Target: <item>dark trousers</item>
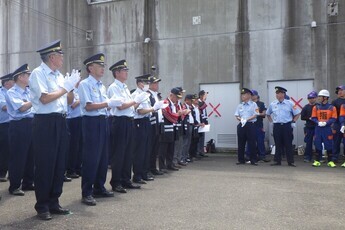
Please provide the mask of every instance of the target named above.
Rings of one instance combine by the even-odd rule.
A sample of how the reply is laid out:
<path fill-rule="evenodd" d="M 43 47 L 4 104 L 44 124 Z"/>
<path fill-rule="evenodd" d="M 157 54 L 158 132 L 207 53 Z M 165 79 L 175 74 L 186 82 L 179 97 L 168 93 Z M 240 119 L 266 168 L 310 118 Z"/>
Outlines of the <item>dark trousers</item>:
<path fill-rule="evenodd" d="M 67 119 L 66 118 L 69 135 L 69 150 L 67 156 L 67 173 L 69 174 L 78 173 L 76 174 L 81 174 L 82 154 L 82 143 L 83 145 L 82 136 L 82 119 L 81 117 L 77 117 L 75 118 Z"/>
<path fill-rule="evenodd" d="M 255 124 L 256 136 L 256 144 L 257 156 L 259 160 L 265 159 L 266 155 L 265 145 L 264 144 L 265 132 L 262 126 L 257 126 L 259 125 Z M 246 148 L 246 152 L 245 152 L 247 160 L 248 159 L 250 159 L 250 152 L 248 143 L 247 143 Z"/>
<path fill-rule="evenodd" d="M 256 128 L 255 123 L 251 122 L 247 122 L 243 128 L 239 123 L 237 126 L 238 148 L 238 162 L 243 163 L 245 163 L 245 156 L 244 158 L 245 152 L 245 148 L 247 142 L 248 144 L 248 149 L 250 152 L 249 156 L 251 163 L 255 163 L 257 161 L 256 154 Z"/>
<path fill-rule="evenodd" d="M 117 133 L 116 134 L 116 138 L 113 139 L 114 143 L 113 155 L 112 162 L 112 177 L 110 183 L 113 188 L 119 185 L 124 185 L 122 184 L 130 183 L 133 151 L 133 144 L 134 124 L 134 120 L 128 117 L 122 116 L 119 117 L 115 116 L 113 117 L 112 130 L 113 134 Z"/>
<path fill-rule="evenodd" d="M 24 118 L 17 121 L 10 121 L 9 130 L 9 148 L 10 152 L 9 163 L 9 178 L 10 182 L 9 191 L 12 192 L 22 186 L 22 188 L 28 187 L 33 185 L 34 177 L 34 158 L 32 144 L 32 118 Z"/>
<path fill-rule="evenodd" d="M 159 147 L 159 168 L 162 169 L 167 169 L 165 168 L 170 167 L 173 165 L 174 147 L 175 142 L 174 141 L 172 142 L 160 142 Z"/>
<path fill-rule="evenodd" d="M 304 159 L 307 160 L 311 161 L 313 156 L 312 157 L 312 152 L 313 140 L 315 132 L 315 128 L 314 127 L 310 128 L 308 127 L 304 127 L 304 135 L 305 133 L 304 141 L 306 144 L 304 155 Z"/>
<path fill-rule="evenodd" d="M 157 170 L 157 159 L 159 151 L 159 132 L 156 128 L 155 125 L 151 125 L 151 143 L 149 153 L 150 151 L 149 158 L 149 170 L 153 171 Z"/>
<path fill-rule="evenodd" d="M 143 118 L 141 119 L 135 119 L 134 124 L 135 122 L 135 137 L 134 148 L 133 155 L 134 153 L 133 164 L 133 174 L 134 172 L 133 178 L 134 180 L 138 180 L 142 179 L 147 178 L 147 170 L 146 166 L 150 155 L 149 153 L 151 136 L 151 124 L 149 118 Z"/>
<path fill-rule="evenodd" d="M 114 133 L 113 134 L 112 125 L 113 116 L 109 116 L 107 120 L 108 120 L 109 139 L 108 148 L 108 163 L 110 166 L 112 161 L 114 150 L 114 141 L 113 141 L 116 137 Z"/>
<path fill-rule="evenodd" d="M 273 131 L 273 135 L 276 148 L 275 154 L 274 157 L 274 161 L 278 163 L 281 163 L 281 154 L 285 152 L 288 164 L 289 163 L 294 163 L 294 161 L 292 149 L 292 144 L 293 136 L 291 124 L 290 122 L 286 123 L 274 123 Z"/>
<path fill-rule="evenodd" d="M 82 171 L 82 196 L 85 197 L 93 194 L 94 193 L 101 193 L 106 191 L 104 185 L 106 181 L 107 168 L 108 164 L 108 154 L 107 156 L 108 144 L 107 119 L 103 116 L 82 116 L 83 149 L 82 162 L 83 162 Z"/>
<path fill-rule="evenodd" d="M 333 138 L 333 160 L 336 161 L 338 160 L 340 152 L 340 147 L 343 137 L 343 133 L 340 132 L 341 124 L 337 122 L 336 121 L 333 125 L 333 133 L 334 131 Z"/>
<path fill-rule="evenodd" d="M 1 145 L 0 152 L 0 177 L 5 177 L 7 173 L 8 169 L 9 150 L 9 143 L 8 134 L 9 124 L 8 122 L 6 123 L 1 123 L 0 126 L 0 147 Z"/>
<path fill-rule="evenodd" d="M 200 133 L 198 133 L 198 129 L 194 129 L 196 128 L 193 126 L 191 126 L 192 131 L 190 147 L 189 148 L 189 154 L 190 158 L 197 157 L 198 153 L 198 149 L 199 137 Z"/>
<path fill-rule="evenodd" d="M 33 145 L 34 151 L 35 173 L 34 179 L 36 200 L 35 208 L 38 213 L 46 212 L 52 209 L 59 207 L 59 203 L 58 199 L 62 193 L 62 189 L 65 169 L 65 157 L 66 155 L 68 138 L 65 118 L 60 114 L 51 113 L 53 114 L 36 114 L 33 123 Z"/>

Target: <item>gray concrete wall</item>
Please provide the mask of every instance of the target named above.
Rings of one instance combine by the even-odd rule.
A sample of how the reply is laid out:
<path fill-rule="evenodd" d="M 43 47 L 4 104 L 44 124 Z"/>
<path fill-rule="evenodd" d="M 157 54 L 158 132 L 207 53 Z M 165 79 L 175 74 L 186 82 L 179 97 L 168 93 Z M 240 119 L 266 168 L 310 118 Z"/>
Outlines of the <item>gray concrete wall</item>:
<path fill-rule="evenodd" d="M 134 88 L 134 77 L 148 71 L 150 66 L 155 63 L 158 67 L 158 75 L 162 78 L 161 91 L 166 94 L 172 86 L 182 86 L 192 92 L 198 91 L 200 83 L 239 82 L 244 86 L 257 89 L 262 92 L 262 99 L 266 99 L 267 80 L 278 80 L 315 79 L 315 89 L 327 88 L 333 90 L 337 85 L 345 83 L 342 76 L 344 68 L 344 44 L 345 28 L 343 22 L 345 18 L 345 0 L 339 0 L 339 15 L 335 17 L 327 17 L 327 5 L 330 0 L 212 0 L 132 0 L 114 1 L 107 3 L 88 5 L 86 0 L 1 0 L 0 5 L 0 44 L 0 75 L 5 74 L 26 62 L 33 68 L 41 63 L 35 50 L 45 43 L 61 38 L 65 52 L 65 65 L 62 72 L 69 71 L 72 67 L 83 68 L 82 61 L 87 57 L 97 52 L 105 52 L 108 67 L 122 58 L 127 59 L 130 69 L 129 87 Z M 85 41 L 85 30 L 91 30 L 95 33 L 93 41 Z M 192 25 L 192 16 L 201 16 L 201 25 Z M 107 86 L 112 80 L 111 74 L 107 70 L 104 81 Z M 316 21 L 319 27 L 311 29 L 310 25 L 311 21 Z M 143 42 L 146 37 L 152 38 L 148 44 Z"/>

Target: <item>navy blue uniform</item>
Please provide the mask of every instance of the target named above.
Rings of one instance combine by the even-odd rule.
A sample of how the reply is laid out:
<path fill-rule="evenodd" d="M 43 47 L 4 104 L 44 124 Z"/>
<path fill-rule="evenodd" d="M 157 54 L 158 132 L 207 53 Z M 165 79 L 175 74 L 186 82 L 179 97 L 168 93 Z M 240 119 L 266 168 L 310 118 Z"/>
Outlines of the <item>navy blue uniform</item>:
<path fill-rule="evenodd" d="M 334 161 L 337 161 L 339 157 L 340 151 L 340 146 L 343 136 L 343 135 L 340 131 L 341 125 L 339 121 L 340 109 L 342 104 L 345 104 L 345 98 L 338 98 L 334 100 L 331 104 L 336 107 L 337 113 L 337 117 L 338 117 L 334 123 L 332 128 L 333 130 L 333 157 Z"/>
<path fill-rule="evenodd" d="M 302 120 L 306 121 L 304 129 L 304 134 L 305 136 L 304 141 L 306 144 L 306 146 L 304 154 L 304 159 L 308 161 L 311 161 L 312 159 L 312 149 L 313 139 L 315 132 L 315 123 L 310 119 L 312 115 L 312 111 L 315 104 L 314 105 L 310 104 L 306 104 L 302 109 L 301 114 L 301 120 Z"/>

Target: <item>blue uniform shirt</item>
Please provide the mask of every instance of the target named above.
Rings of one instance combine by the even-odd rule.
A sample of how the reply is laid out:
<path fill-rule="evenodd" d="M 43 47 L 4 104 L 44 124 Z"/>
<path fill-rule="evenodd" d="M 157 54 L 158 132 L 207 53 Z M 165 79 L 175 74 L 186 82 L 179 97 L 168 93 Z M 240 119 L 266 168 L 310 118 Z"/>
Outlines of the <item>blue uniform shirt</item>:
<path fill-rule="evenodd" d="M 123 102 L 126 102 L 133 101 L 133 99 L 128 89 L 127 85 L 123 83 L 116 79 L 115 80 L 110 86 L 109 86 L 107 94 L 109 98 L 112 98 L 114 96 L 123 100 Z M 114 116 L 121 116 L 134 117 L 135 112 L 134 107 L 135 106 L 132 106 L 126 109 L 120 110 L 115 107 L 110 110 L 110 114 Z"/>
<path fill-rule="evenodd" d="M 141 103 L 140 104 L 137 108 L 135 112 L 135 114 L 134 118 L 136 119 L 140 119 L 146 117 L 150 117 L 152 113 L 147 113 L 143 115 L 138 113 L 137 110 L 142 109 L 150 109 L 152 107 L 151 104 L 149 97 L 148 99 Z M 145 92 L 139 88 L 137 88 L 132 94 L 133 99 L 136 95 L 138 95 L 143 92 Z"/>
<path fill-rule="evenodd" d="M 85 107 L 87 103 L 100 103 L 104 102 L 108 99 L 106 93 L 106 89 L 102 82 L 95 79 L 93 76 L 89 75 L 89 77 L 80 82 L 78 89 L 79 96 L 82 116 L 92 116 L 107 115 L 107 110 L 106 108 L 98 109 L 99 110 L 86 111 Z"/>
<path fill-rule="evenodd" d="M 73 90 L 74 98 L 73 103 L 70 105 L 68 105 L 67 117 L 65 118 L 69 119 L 79 117 L 81 116 L 81 108 L 80 103 L 77 107 L 76 106 L 73 110 L 72 105 L 78 101 L 79 101 L 79 97 L 78 90 L 77 88 Z"/>
<path fill-rule="evenodd" d="M 62 87 L 64 82 L 64 78 L 62 74 L 58 70 L 52 71 L 46 64 L 42 62 L 41 65 L 33 70 L 30 76 L 30 81 L 29 81 L 31 100 L 32 104 L 34 113 L 40 114 L 59 113 L 67 113 L 67 93 L 57 99 L 49 103 L 45 104 L 41 103 L 40 98 L 42 94 L 47 94 L 58 90 Z"/>
<path fill-rule="evenodd" d="M 32 107 L 26 111 L 22 112 L 19 110 L 24 104 L 26 102 L 30 101 L 30 91 L 28 87 L 27 86 L 24 90 L 16 84 L 12 87 L 12 88 L 7 91 L 7 95 L 5 96 L 7 105 L 7 111 L 10 117 L 10 120 L 20 120 L 24 118 L 32 118 L 33 116 L 33 111 Z"/>
<path fill-rule="evenodd" d="M 250 100 L 247 102 L 243 102 L 238 105 L 236 110 L 235 112 L 235 116 L 238 116 L 242 118 L 247 120 L 248 118 L 253 116 L 254 115 L 258 115 L 259 113 L 258 107 L 256 103 Z M 250 121 L 250 122 L 254 122 L 258 119 L 255 118 L 251 120 Z"/>
<path fill-rule="evenodd" d="M 3 110 L 3 107 L 6 106 L 6 101 L 5 97 L 7 93 L 7 89 L 3 87 L 1 87 L 0 98 L 0 123 L 6 123 L 10 121 L 8 112 Z"/>
<path fill-rule="evenodd" d="M 270 105 L 266 113 L 266 114 L 271 116 L 273 123 L 285 123 L 292 122 L 294 116 L 299 114 L 300 110 L 289 100 L 284 99 L 281 103 L 277 100 L 273 101 Z"/>

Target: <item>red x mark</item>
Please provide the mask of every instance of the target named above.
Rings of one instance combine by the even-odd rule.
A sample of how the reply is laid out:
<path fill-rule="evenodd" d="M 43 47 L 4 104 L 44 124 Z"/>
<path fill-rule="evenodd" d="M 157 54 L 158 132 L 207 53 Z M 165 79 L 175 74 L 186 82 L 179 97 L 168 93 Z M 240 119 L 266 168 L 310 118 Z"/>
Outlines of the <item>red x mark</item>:
<path fill-rule="evenodd" d="M 213 113 L 214 111 L 220 118 L 221 116 L 221 114 L 217 111 L 218 107 L 219 109 L 220 103 L 216 106 L 213 106 L 210 102 L 209 104 L 213 110 L 210 112 L 208 116 L 210 117 Z"/>
<path fill-rule="evenodd" d="M 297 106 L 301 108 L 302 110 L 302 105 L 301 107 L 300 103 L 303 99 L 304 98 L 300 98 L 297 102 L 293 97 L 290 97 L 291 99 L 295 104 L 295 106 Z"/>

